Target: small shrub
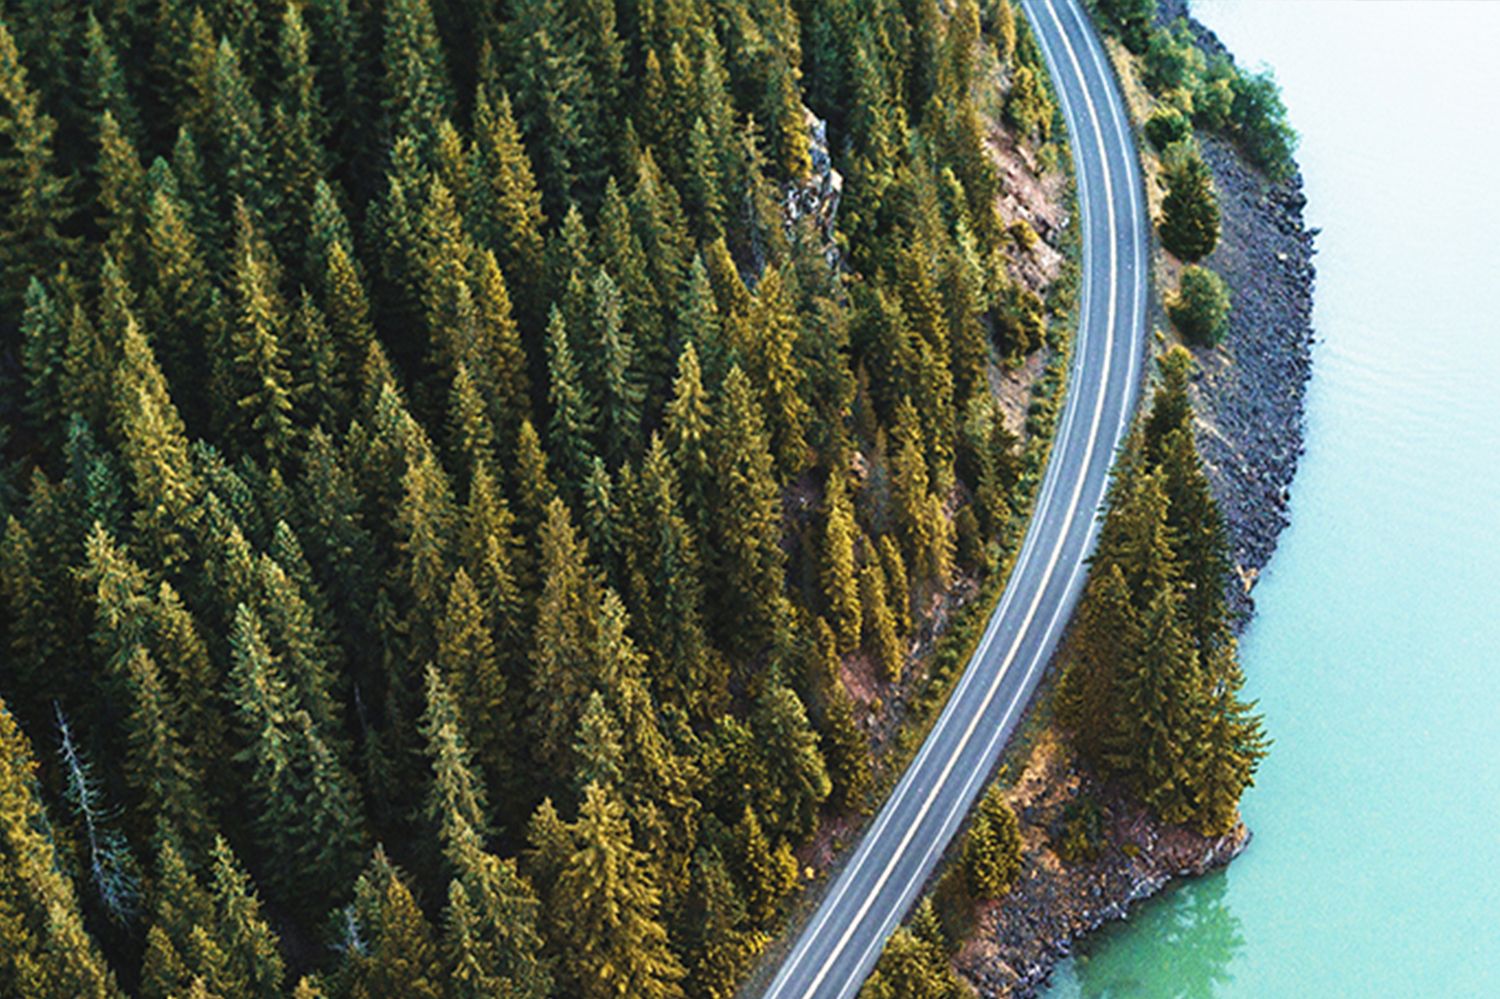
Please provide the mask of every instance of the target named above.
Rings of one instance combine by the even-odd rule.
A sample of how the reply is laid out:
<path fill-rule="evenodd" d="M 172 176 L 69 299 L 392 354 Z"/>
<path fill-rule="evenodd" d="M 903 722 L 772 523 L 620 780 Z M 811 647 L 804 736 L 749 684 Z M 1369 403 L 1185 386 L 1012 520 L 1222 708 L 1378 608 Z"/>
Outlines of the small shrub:
<path fill-rule="evenodd" d="M 1230 307 L 1230 296 L 1226 284 L 1218 274 L 1206 267 L 1191 265 L 1183 268 L 1177 293 L 1166 303 L 1167 312 L 1173 323 L 1186 339 L 1193 343 L 1211 345 L 1221 341 L 1226 326 Z"/>
<path fill-rule="evenodd" d="M 1053 830 L 1050 838 L 1054 852 L 1065 862 L 1072 864 L 1097 859 L 1105 844 L 1105 814 L 1097 802 L 1092 797 L 1086 796 L 1075 799 L 1066 806 L 1058 824 Z"/>
<path fill-rule="evenodd" d="M 1163 106 L 1154 110 L 1144 123 L 1144 133 L 1151 145 L 1159 151 L 1163 151 L 1173 144 L 1186 139 L 1191 133 L 1191 123 L 1185 115 L 1175 108 Z"/>
<path fill-rule="evenodd" d="M 1012 241 L 1020 248 L 1029 251 L 1035 246 L 1039 238 L 1031 225 L 1024 219 L 1019 219 L 1007 226 L 1007 233 Z"/>

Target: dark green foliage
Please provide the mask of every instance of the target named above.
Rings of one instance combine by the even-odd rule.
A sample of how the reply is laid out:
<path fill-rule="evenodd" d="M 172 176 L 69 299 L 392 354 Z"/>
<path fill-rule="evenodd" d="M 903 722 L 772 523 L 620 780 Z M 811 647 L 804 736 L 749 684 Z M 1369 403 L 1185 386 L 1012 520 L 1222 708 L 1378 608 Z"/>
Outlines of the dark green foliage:
<path fill-rule="evenodd" d="M 1176 156 L 1174 162 L 1169 163 L 1166 174 L 1167 192 L 1163 200 L 1158 229 L 1163 246 L 1186 263 L 1194 263 L 1209 255 L 1217 244 L 1220 233 L 1220 215 L 1211 172 L 1195 150 L 1187 149 Z"/>
<path fill-rule="evenodd" d="M 1180 110 L 1167 106 L 1159 106 L 1149 115 L 1143 127 L 1144 134 L 1150 143 L 1159 151 L 1164 151 L 1174 144 L 1190 137 L 1192 128 L 1190 120 Z"/>
<path fill-rule="evenodd" d="M 1139 53 L 1146 49 L 1157 6 L 1156 0 L 1098 0 L 1099 11 L 1120 35 L 1129 49 Z"/>
<path fill-rule="evenodd" d="M 1197 45 L 1187 22 L 1180 19 L 1170 26 L 1150 29 L 1149 16 L 1145 22 L 1132 21 L 1132 28 L 1120 30 L 1132 50 L 1142 54 L 1143 79 L 1150 90 L 1165 102 L 1147 121 L 1147 136 L 1160 150 L 1183 136 L 1161 141 L 1152 136 L 1152 122 L 1162 115 L 1191 116 L 1198 124 L 1233 138 L 1248 158 L 1274 182 L 1289 179 L 1296 168 L 1292 158 L 1298 138 L 1286 120 L 1286 111 L 1276 82 L 1269 72 L 1250 74 L 1240 71 L 1226 55 L 1207 58 Z M 1118 23 L 1122 13 L 1148 2 L 1154 8 L 1154 0 L 1103 0 L 1100 11 Z"/>
<path fill-rule="evenodd" d="M 897 929 L 888 940 L 875 968 L 859 994 L 861 999 L 965 999 L 974 993 L 959 977 L 948 962 L 947 945 L 930 900 L 924 899 L 908 925 Z"/>
<path fill-rule="evenodd" d="M 1227 287 L 1217 273 L 1208 268 L 1190 264 L 1182 269 L 1178 290 L 1169 300 L 1166 306 L 1169 317 L 1185 338 L 1194 343 L 1210 345 L 1215 344 L 1222 338 L 1230 309 L 1230 295 Z"/>

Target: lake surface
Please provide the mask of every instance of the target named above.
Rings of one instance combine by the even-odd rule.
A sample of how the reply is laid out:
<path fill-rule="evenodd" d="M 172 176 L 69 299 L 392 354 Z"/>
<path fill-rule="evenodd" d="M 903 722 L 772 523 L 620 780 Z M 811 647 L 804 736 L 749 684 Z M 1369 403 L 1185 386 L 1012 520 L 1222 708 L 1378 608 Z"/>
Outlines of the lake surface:
<path fill-rule="evenodd" d="M 1293 488 L 1292 526 L 1256 592 L 1260 612 L 1242 644 L 1249 693 L 1260 699 L 1275 744 L 1243 806 L 1255 841 L 1228 870 L 1176 889 L 1089 943 L 1056 976 L 1052 997 L 1500 996 L 1500 189 L 1500 4 L 1198 1 L 1193 12 L 1218 33 L 1243 65 L 1271 64 L 1300 133 L 1310 224 L 1321 228 L 1307 453 Z"/>

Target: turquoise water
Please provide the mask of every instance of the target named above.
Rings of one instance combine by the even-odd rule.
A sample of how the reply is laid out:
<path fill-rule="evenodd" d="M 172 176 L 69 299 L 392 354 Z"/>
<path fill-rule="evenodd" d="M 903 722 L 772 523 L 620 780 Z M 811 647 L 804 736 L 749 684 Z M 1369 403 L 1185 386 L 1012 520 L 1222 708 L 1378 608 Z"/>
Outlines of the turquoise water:
<path fill-rule="evenodd" d="M 1500 170 L 1500 5 L 1477 3 L 1268 3 L 1251 0 L 1200 0 L 1193 9 L 1245 63 L 1274 66 L 1302 141 L 1310 224 L 1320 227 L 1314 377 L 1310 391 L 1307 454 L 1293 488 L 1292 525 L 1256 594 L 1260 611 L 1242 646 L 1251 694 L 1259 697 L 1276 743 L 1243 807 L 1256 839 L 1228 871 L 1175 890 L 1090 944 L 1057 974 L 1053 997 L 1500 996 L 1500 467 Z"/>

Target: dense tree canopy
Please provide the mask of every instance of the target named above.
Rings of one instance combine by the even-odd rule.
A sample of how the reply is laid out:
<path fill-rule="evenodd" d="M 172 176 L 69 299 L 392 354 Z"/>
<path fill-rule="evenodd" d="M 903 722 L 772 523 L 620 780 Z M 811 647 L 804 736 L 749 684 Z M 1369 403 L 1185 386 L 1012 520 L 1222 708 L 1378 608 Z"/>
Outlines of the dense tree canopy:
<path fill-rule="evenodd" d="M 961 572 L 983 571 L 1018 489 L 1016 440 L 991 395 L 991 366 L 1041 348 L 1047 320 L 1040 298 L 1013 278 L 990 132 L 1008 118 L 1030 143 L 1049 141 L 1055 118 L 1037 48 L 1008 2 L 295 0 L 123 3 L 7 3 L 0 15 L 0 863 L 0 993 L 42 996 L 268 996 L 729 996 L 802 877 L 794 854 L 829 809 L 863 809 L 871 786 L 868 735 L 845 672 L 874 662 L 880 684 L 899 679 L 924 615 Z M 842 201 L 796 218 L 831 168 L 843 175 Z"/>

